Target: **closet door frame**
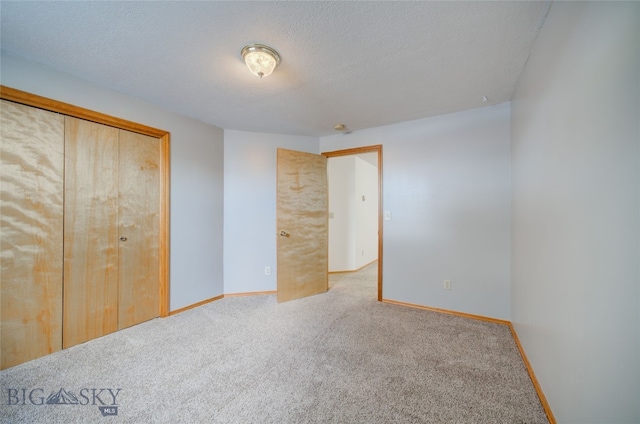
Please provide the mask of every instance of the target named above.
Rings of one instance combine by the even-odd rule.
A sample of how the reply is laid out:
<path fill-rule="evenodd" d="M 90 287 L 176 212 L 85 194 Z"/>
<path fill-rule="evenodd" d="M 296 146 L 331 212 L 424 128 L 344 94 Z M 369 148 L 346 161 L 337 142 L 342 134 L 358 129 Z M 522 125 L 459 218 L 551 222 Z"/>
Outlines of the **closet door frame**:
<path fill-rule="evenodd" d="M 161 186 L 160 201 L 159 244 L 160 248 L 159 255 L 160 259 L 159 274 L 159 317 L 165 317 L 169 315 L 169 213 L 170 175 L 170 133 L 164 130 L 151 127 L 72 105 L 0 85 L 0 98 L 5 100 L 50 111 L 130 131 L 160 139 L 160 170 Z"/>

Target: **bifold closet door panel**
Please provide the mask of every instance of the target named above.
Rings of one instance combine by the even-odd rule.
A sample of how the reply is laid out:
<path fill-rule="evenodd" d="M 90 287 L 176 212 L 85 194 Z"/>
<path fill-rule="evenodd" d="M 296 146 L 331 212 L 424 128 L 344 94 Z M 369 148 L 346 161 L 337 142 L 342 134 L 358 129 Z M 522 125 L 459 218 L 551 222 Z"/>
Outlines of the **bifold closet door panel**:
<path fill-rule="evenodd" d="M 118 184 L 119 129 L 70 117 L 65 117 L 65 172 L 64 261 L 64 294 L 63 343 L 65 348 L 117 331 L 118 325 Z"/>
<path fill-rule="evenodd" d="M 160 139 L 120 130 L 120 160 L 119 183 L 120 190 L 119 213 L 119 234 L 120 238 L 119 261 L 119 330 L 159 316 L 159 271 L 160 267 L 159 250 L 159 232 L 161 182 L 160 175 Z"/>
<path fill-rule="evenodd" d="M 0 251 L 1 279 L 0 288 L 1 306 L 1 369 L 7 368 L 62 349 L 62 277 L 64 130 L 64 117 L 59 114 L 0 100 Z"/>

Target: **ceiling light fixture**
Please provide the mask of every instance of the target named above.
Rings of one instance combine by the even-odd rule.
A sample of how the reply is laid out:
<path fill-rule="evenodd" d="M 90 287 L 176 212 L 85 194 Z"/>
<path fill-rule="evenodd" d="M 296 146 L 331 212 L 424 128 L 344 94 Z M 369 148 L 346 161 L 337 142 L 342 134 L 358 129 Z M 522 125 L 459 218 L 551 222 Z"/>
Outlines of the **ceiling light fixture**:
<path fill-rule="evenodd" d="M 334 130 L 338 131 L 342 131 L 346 130 L 346 125 L 344 124 L 339 123 L 334 126 Z"/>
<path fill-rule="evenodd" d="M 260 44 L 250 44 L 242 48 L 241 54 L 247 66 L 252 73 L 260 78 L 262 78 L 271 74 L 280 61 L 280 57 L 277 51 L 268 46 Z"/>

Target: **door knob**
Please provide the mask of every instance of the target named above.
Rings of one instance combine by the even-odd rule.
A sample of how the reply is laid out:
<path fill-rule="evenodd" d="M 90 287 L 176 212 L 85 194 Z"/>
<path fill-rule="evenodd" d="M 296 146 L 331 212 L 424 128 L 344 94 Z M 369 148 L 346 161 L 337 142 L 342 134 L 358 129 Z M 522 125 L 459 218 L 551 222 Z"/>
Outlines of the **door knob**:
<path fill-rule="evenodd" d="M 121 236 L 120 239 L 120 241 L 127 241 L 127 237 Z"/>
<path fill-rule="evenodd" d="M 290 234 L 285 231 L 281 231 L 280 234 L 280 236 L 286 237 L 290 237 Z"/>

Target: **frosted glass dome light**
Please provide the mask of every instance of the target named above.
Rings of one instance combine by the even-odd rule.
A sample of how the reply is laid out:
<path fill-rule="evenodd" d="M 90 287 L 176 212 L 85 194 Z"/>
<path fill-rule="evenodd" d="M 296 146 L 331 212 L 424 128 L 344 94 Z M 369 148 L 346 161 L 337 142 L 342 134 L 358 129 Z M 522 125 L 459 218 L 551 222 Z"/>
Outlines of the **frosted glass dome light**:
<path fill-rule="evenodd" d="M 251 44 L 246 46 L 241 50 L 241 54 L 247 66 L 252 73 L 260 78 L 262 78 L 271 74 L 280 61 L 280 56 L 274 49 L 265 45 L 257 44 Z"/>

